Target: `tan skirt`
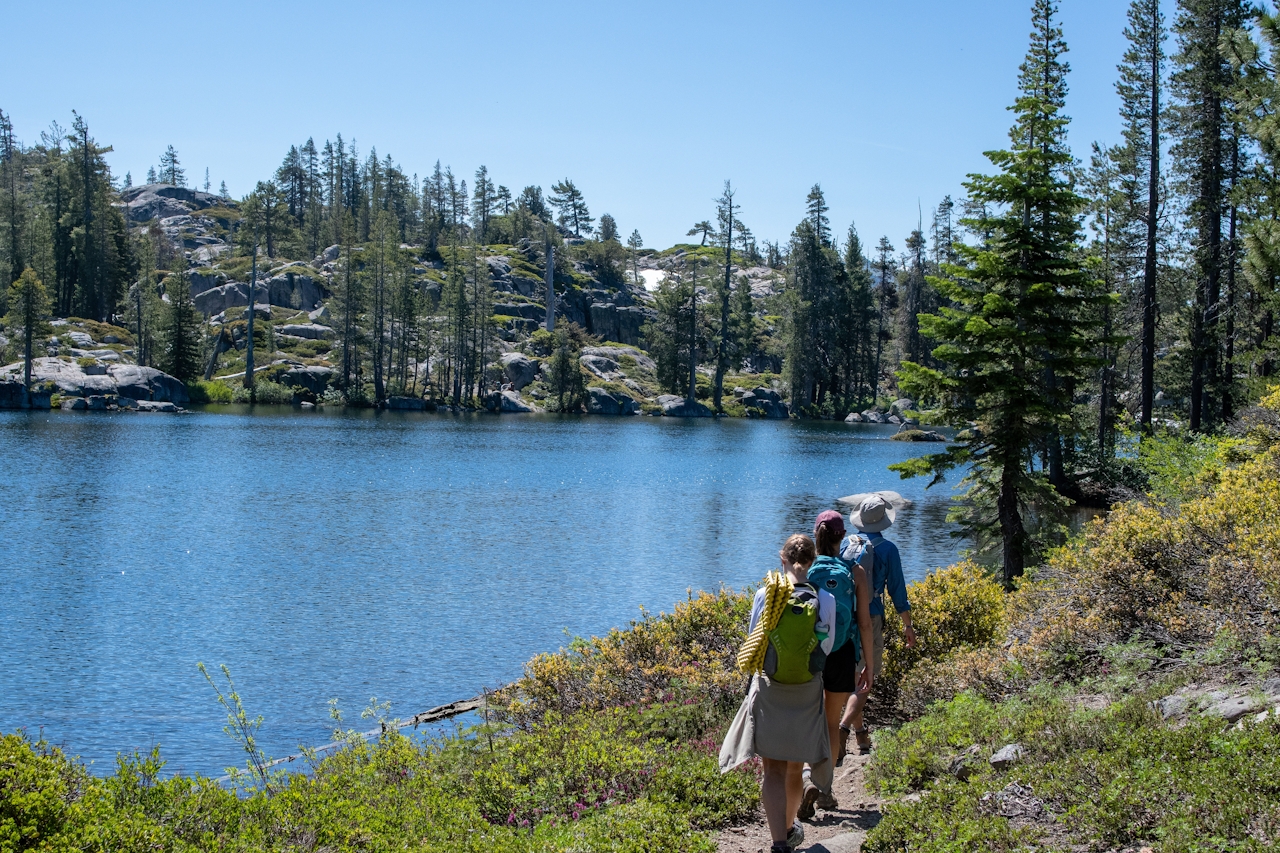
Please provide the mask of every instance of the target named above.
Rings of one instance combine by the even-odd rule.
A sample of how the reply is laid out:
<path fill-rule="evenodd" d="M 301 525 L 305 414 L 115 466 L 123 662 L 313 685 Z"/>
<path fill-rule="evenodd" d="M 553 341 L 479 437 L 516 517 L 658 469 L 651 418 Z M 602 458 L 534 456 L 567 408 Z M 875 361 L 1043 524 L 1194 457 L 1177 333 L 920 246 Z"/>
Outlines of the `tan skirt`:
<path fill-rule="evenodd" d="M 760 674 L 753 678 L 750 688 L 728 731 L 719 756 L 720 772 L 725 772 L 755 756 L 777 760 L 804 762 L 815 765 L 830 758 L 830 746 L 823 705 L 823 683 L 820 675 L 801 685 L 779 684 Z"/>

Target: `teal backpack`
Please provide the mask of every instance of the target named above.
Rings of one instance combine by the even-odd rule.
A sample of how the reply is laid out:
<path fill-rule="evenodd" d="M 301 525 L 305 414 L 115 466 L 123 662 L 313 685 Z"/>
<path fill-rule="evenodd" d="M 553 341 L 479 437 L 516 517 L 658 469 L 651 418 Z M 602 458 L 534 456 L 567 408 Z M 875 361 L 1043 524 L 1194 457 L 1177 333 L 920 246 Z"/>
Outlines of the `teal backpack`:
<path fill-rule="evenodd" d="M 775 627 L 769 634 L 763 669 L 769 678 L 782 684 L 805 684 L 825 667 L 826 655 L 819 646 L 826 634 L 819 634 L 816 629 L 819 607 L 817 589 L 809 584 L 797 584 Z"/>
<path fill-rule="evenodd" d="M 824 589 L 835 598 L 836 616 L 833 634 L 833 652 L 841 648 L 854 633 L 854 623 L 855 591 L 851 572 L 845 562 L 839 558 L 824 556 L 818 556 L 808 572 L 808 581 L 819 589 Z"/>

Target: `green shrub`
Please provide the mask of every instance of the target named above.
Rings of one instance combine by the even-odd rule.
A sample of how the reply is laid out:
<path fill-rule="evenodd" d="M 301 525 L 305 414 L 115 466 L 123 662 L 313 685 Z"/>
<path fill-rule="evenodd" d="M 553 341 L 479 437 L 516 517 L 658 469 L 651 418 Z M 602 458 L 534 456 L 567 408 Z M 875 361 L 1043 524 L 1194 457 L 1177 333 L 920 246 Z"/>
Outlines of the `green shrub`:
<path fill-rule="evenodd" d="M 932 783 L 920 801 L 890 807 L 863 847 L 868 851 L 1024 850 L 1039 839 L 1054 849 L 1132 849 L 1158 841 L 1158 850 L 1173 852 L 1273 849 L 1280 833 L 1280 719 L 1273 715 L 1264 720 L 1226 728 L 1219 717 L 1194 717 L 1179 725 L 1164 721 L 1148 704 L 1149 695 L 1139 693 L 1101 710 L 1073 709 L 1067 701 L 1042 697 L 994 704 L 969 696 L 960 697 L 878 741 L 869 776 L 882 791 L 902 791 Z M 1040 820 L 1012 822 L 996 814 L 989 797 L 1014 782 L 1030 790 L 1047 811 Z M 985 759 L 996 749 L 1015 741 L 1027 750 L 1022 760 L 1006 771 L 995 771 Z M 946 772 L 946 762 L 973 746 L 972 775 L 962 782 Z"/>
<path fill-rule="evenodd" d="M 192 402 L 201 403 L 227 404 L 235 401 L 235 390 L 224 382 L 212 381 L 194 381 L 187 385 L 188 394 Z"/>
<path fill-rule="evenodd" d="M 960 649 L 985 647 L 1002 638 L 1005 625 L 1005 598 L 1001 587 L 977 564 L 967 561 L 931 573 L 922 580 L 908 585 L 913 626 L 918 641 L 914 648 L 907 648 L 898 616 L 886 594 L 885 643 L 884 669 L 874 686 L 875 694 L 889 704 L 898 703 L 905 678 L 922 662 L 940 662 Z"/>
<path fill-rule="evenodd" d="M 255 395 L 257 404 L 267 404 L 286 405 L 292 403 L 294 393 L 293 389 L 272 381 L 264 379 L 256 379 L 252 395 L 250 390 L 240 385 L 233 387 L 233 397 L 235 403 L 249 403 Z"/>

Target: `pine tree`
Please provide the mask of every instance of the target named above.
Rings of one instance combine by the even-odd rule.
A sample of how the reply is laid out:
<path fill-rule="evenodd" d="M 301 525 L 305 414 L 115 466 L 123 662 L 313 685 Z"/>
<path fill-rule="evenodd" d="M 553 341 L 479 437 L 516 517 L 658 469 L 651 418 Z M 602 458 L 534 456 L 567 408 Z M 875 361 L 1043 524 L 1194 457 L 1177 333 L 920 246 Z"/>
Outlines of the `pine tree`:
<path fill-rule="evenodd" d="M 200 345 L 198 340 L 200 319 L 191 298 L 190 280 L 185 270 L 170 275 L 165 283 L 165 293 L 169 300 L 164 332 L 164 349 L 163 370 L 186 384 L 200 376 Z"/>
<path fill-rule="evenodd" d="M 1115 213 L 1122 218 L 1108 232 L 1126 230 L 1130 222 L 1142 231 L 1142 284 L 1138 309 L 1141 319 L 1140 342 L 1141 349 L 1139 418 L 1145 428 L 1150 429 L 1153 409 L 1156 342 L 1158 249 L 1162 179 L 1160 157 L 1168 118 L 1161 101 L 1164 91 L 1164 42 L 1168 36 L 1158 0 L 1133 0 L 1128 11 L 1128 22 L 1124 32 L 1128 46 L 1118 70 L 1117 92 L 1121 98 L 1124 142 L 1113 157 L 1132 186 L 1129 204 Z"/>
<path fill-rule="evenodd" d="M 846 383 L 845 392 L 848 409 L 858 409 L 868 398 L 875 403 L 875 366 L 877 315 L 874 280 L 856 228 L 851 224 L 846 238 L 843 261 L 849 283 L 847 305 L 842 322 L 841 351 L 844 355 Z"/>
<path fill-rule="evenodd" d="M 644 325 L 643 334 L 646 347 L 655 360 L 657 380 L 660 388 L 665 392 L 693 398 L 696 388 L 691 389 L 690 378 L 696 375 L 696 367 L 701 338 L 705 335 L 702 312 L 699 308 L 696 281 L 696 265 L 700 263 L 696 258 L 686 259 L 683 268 L 672 270 L 659 284 L 654 296 L 655 317 Z"/>
<path fill-rule="evenodd" d="M 161 156 L 159 174 L 162 182 L 178 186 L 185 186 L 185 171 L 181 167 L 177 153 L 173 146 L 169 145 L 166 150 Z"/>
<path fill-rule="evenodd" d="M 638 270 L 638 254 L 643 245 L 643 240 L 638 229 L 633 229 L 632 233 L 628 239 L 627 243 L 632 255 L 634 281 L 638 283 L 641 281 Z"/>
<path fill-rule="evenodd" d="M 709 238 L 714 239 L 715 231 L 711 223 L 707 220 L 701 220 L 689 229 L 686 236 L 701 236 L 700 245 L 705 246 Z"/>
<path fill-rule="evenodd" d="M 904 391 L 937 401 L 948 423 L 968 429 L 949 450 L 891 466 L 905 476 L 933 473 L 936 479 L 957 466 L 968 466 L 966 498 L 954 516 L 983 548 L 993 533 L 999 537 L 1004 584 L 1011 586 L 1040 547 L 1025 523 L 1026 508 L 1033 502 L 1042 518 L 1059 502 L 1043 471 L 1030 463 L 1032 454 L 1071 427 L 1071 397 L 1063 392 L 1068 380 L 1097 365 L 1092 355 L 1097 315 L 1110 298 L 1080 265 L 1078 217 L 1083 201 L 1072 188 L 1072 158 L 1064 140 L 1069 119 L 1061 113 L 1066 93 L 1066 47 L 1055 21 L 1056 5 L 1050 0 L 1034 0 L 1030 49 L 1021 69 L 1010 150 L 988 152 L 997 174 L 971 176 L 965 186 L 978 207 L 988 210 L 986 221 L 969 223 L 972 229 L 992 235 L 984 246 L 957 245 L 962 263 L 948 266 L 934 282 L 952 304 L 920 319 L 922 332 L 939 343 L 933 354 L 942 365 L 938 370 L 905 361 L 898 374 Z"/>
<path fill-rule="evenodd" d="M 1280 292 L 1280 118 L 1276 111 L 1280 104 L 1280 75 L 1276 62 L 1280 54 L 1280 18 L 1273 13 L 1260 14 L 1255 33 L 1239 29 L 1226 35 L 1229 60 L 1242 77 L 1232 98 L 1237 102 L 1237 117 L 1258 149 L 1253 167 L 1244 171 L 1238 197 L 1249 200 L 1241 226 L 1243 257 L 1242 272 L 1247 291 L 1242 295 L 1238 336 L 1247 345 L 1234 355 L 1248 381 L 1267 386 L 1275 372 L 1278 342 L 1275 336 L 1276 315 Z M 1228 313 L 1230 322 L 1236 312 Z"/>
<path fill-rule="evenodd" d="M 610 214 L 606 213 L 600 217 L 599 239 L 601 242 L 618 241 L 618 231 L 616 222 Z"/>
<path fill-rule="evenodd" d="M 716 412 L 723 412 L 722 401 L 724 379 L 731 365 L 732 354 L 736 347 L 731 320 L 732 278 L 732 250 L 737 211 L 740 207 L 734 202 L 735 192 L 726 179 L 721 197 L 717 201 L 717 214 L 720 227 L 719 234 L 724 245 L 723 279 L 717 288 L 720 305 L 720 311 L 713 391 L 713 405 Z"/>
<path fill-rule="evenodd" d="M 593 230 L 593 222 L 582 194 L 570 179 L 566 178 L 552 186 L 552 193 L 549 199 L 550 204 L 558 211 L 558 224 L 572 229 L 575 237 L 581 237 L 583 232 L 590 234 Z"/>
<path fill-rule="evenodd" d="M 147 171 L 146 178 L 148 184 L 154 184 L 160 182 L 154 166 L 149 166 Z"/>
<path fill-rule="evenodd" d="M 18 161 L 20 150 L 14 134 L 11 118 L 0 109 L 0 180 L 4 185 L 0 189 L 3 193 L 3 217 L 6 224 L 7 268 L 2 282 L 6 285 L 16 280 L 25 267 L 21 241 L 23 206 L 19 200 L 20 167 Z"/>
<path fill-rule="evenodd" d="M 829 209 L 822 190 L 819 184 L 814 184 L 806 200 L 807 218 L 820 243 L 825 246 L 832 246 L 832 236 L 827 215 Z"/>
<path fill-rule="evenodd" d="M 902 278 L 900 312 L 900 338 L 903 357 L 915 362 L 925 364 L 929 363 L 929 354 L 919 330 L 918 314 L 931 312 L 928 297 L 929 288 L 926 279 L 925 239 L 921 223 L 908 237 L 905 244 L 907 252 Z"/>
<path fill-rule="evenodd" d="M 875 292 L 876 324 L 876 339 L 871 386 L 873 403 L 878 400 L 885 347 L 892 339 L 892 330 L 891 319 L 894 315 L 898 304 L 896 281 L 896 263 L 893 257 L 894 248 L 886 236 L 882 236 L 877 246 L 876 260 L 871 264 L 877 280 Z"/>
<path fill-rule="evenodd" d="M 23 344 L 23 379 L 25 387 L 30 388 L 35 339 L 51 334 L 52 328 L 46 323 L 51 307 L 47 291 L 32 268 L 28 267 L 8 288 L 7 299 L 8 313 L 5 317 L 5 326 L 20 333 Z"/>
<path fill-rule="evenodd" d="M 1190 320 L 1190 429 L 1198 431 L 1212 429 L 1219 419 L 1221 396 L 1224 392 L 1219 381 L 1222 342 L 1219 324 L 1223 281 L 1227 263 L 1223 237 L 1223 220 L 1226 209 L 1229 158 L 1227 149 L 1232 129 L 1228 114 L 1230 96 L 1235 84 L 1234 74 L 1220 47 L 1221 36 L 1245 24 L 1247 9 L 1242 0 L 1180 0 L 1175 30 L 1179 39 L 1172 84 L 1177 101 L 1173 109 L 1176 141 L 1173 152 L 1178 170 L 1188 184 L 1188 215 L 1195 233 L 1193 246 L 1196 287 Z"/>
<path fill-rule="evenodd" d="M 481 243 L 488 243 L 488 232 L 490 220 L 494 215 L 498 202 L 497 193 L 492 182 L 488 177 L 487 168 L 483 165 L 476 171 L 472 205 L 472 221 L 477 232 L 477 240 Z"/>

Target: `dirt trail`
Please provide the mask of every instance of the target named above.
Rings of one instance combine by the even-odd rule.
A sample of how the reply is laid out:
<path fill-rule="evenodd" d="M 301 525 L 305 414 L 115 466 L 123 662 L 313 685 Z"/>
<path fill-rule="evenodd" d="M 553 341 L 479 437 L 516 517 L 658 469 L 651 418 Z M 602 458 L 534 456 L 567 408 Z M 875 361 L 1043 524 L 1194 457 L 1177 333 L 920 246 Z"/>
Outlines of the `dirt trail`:
<path fill-rule="evenodd" d="M 804 823 L 806 838 L 799 850 L 814 853 L 858 853 L 868 830 L 880 821 L 882 799 L 867 791 L 864 783 L 865 769 L 870 760 L 870 754 L 846 756 L 842 767 L 836 768 L 833 789 L 840 807 L 831 812 L 819 810 L 812 821 Z M 719 853 L 768 853 L 771 841 L 761 812 L 752 823 L 723 830 L 717 840 Z"/>

